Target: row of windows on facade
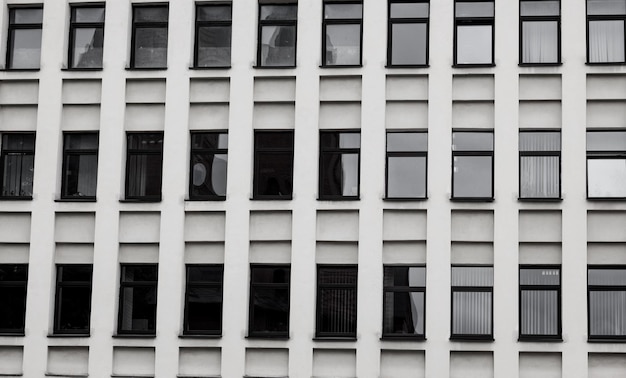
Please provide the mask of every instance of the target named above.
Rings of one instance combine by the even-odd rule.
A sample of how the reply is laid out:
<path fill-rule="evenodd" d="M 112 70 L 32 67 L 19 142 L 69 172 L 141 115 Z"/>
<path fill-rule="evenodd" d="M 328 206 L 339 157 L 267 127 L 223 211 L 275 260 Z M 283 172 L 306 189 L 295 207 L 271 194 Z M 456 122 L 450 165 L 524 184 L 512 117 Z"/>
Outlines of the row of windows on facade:
<path fill-rule="evenodd" d="M 387 66 L 427 66 L 429 46 L 429 0 L 388 0 L 388 41 Z M 560 0 L 520 0 L 520 31 L 519 58 L 520 64 L 561 64 Z M 494 65 L 494 36 L 495 13 L 494 1 L 454 0 L 454 65 Z M 360 66 L 362 62 L 363 20 L 362 1 L 337 2 L 323 1 L 322 66 Z M 259 4 L 257 67 L 296 67 L 297 16 L 297 4 Z M 624 1 L 606 0 L 587 0 L 587 63 L 626 63 L 626 41 L 625 37 L 626 5 Z M 194 68 L 229 67 L 231 59 L 232 6 L 226 3 L 208 4 L 198 2 L 196 6 Z M 132 33 L 130 67 L 135 68 L 165 68 L 167 64 L 168 30 L 168 4 L 134 4 L 132 15 Z M 74 69 L 88 68 L 97 69 L 102 68 L 104 37 L 105 5 L 90 5 L 71 6 L 68 66 Z M 13 7 L 8 10 L 10 14 L 7 69 L 34 69 L 39 68 L 43 7 L 18 8 Z"/>
<path fill-rule="evenodd" d="M 519 269 L 519 340 L 561 340 L 561 265 L 532 266 L 522 264 Z M 453 266 L 451 272 L 451 339 L 493 340 L 493 266 Z M 404 338 L 425 339 L 426 271 L 425 266 L 384 266 L 383 287 L 383 338 Z M 250 269 L 248 337 L 289 337 L 290 297 L 290 265 L 259 265 L 251 264 Z M 317 265 L 317 282 L 316 338 L 335 337 L 355 338 L 357 327 L 357 265 Z M 603 266 L 589 265 L 588 270 L 588 336 L 590 340 L 626 340 L 626 266 Z M 183 335 L 222 335 L 223 265 L 187 265 L 184 305 Z M 118 334 L 156 334 L 157 264 L 122 264 L 119 296 Z M 58 334 L 90 334 L 92 265 L 57 265 L 56 294 L 53 333 Z M 0 264 L 0 298 L 5 308 L 0 314 L 0 334 L 24 334 L 27 285 L 27 264 Z"/>
<path fill-rule="evenodd" d="M 494 196 L 494 130 L 457 130 L 452 132 L 452 200 L 492 200 Z M 520 130 L 519 139 L 519 196 L 521 200 L 546 199 L 559 200 L 561 196 L 561 136 L 559 130 Z M 387 131 L 386 156 L 386 199 L 420 200 L 427 198 L 427 157 L 428 143 L 426 130 L 408 131 Z M 360 131 L 356 130 L 320 131 L 319 168 L 319 199 L 358 199 L 360 194 Z M 292 198 L 294 170 L 294 130 L 256 130 L 254 136 L 253 199 L 267 199 L 288 200 Z M 626 130 L 589 130 L 587 134 L 587 199 L 626 199 Z M 189 200 L 222 200 L 226 198 L 228 154 L 228 135 L 226 131 L 192 132 L 189 172 Z M 128 132 L 127 137 L 125 200 L 157 201 L 161 199 L 163 152 L 163 132 L 140 133 Z M 98 161 L 98 132 L 66 132 L 64 136 L 62 171 L 61 200 L 96 200 Z M 1 198 L 32 199 L 34 174 L 35 133 L 3 133 L 0 154 Z"/>

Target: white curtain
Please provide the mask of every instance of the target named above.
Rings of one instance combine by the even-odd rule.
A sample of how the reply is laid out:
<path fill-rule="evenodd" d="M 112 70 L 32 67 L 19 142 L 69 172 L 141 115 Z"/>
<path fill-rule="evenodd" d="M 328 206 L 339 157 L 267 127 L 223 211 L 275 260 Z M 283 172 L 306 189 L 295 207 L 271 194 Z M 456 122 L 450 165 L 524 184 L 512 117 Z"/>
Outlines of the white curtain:
<path fill-rule="evenodd" d="M 606 62 L 623 62 L 625 58 L 624 29 L 624 21 L 589 21 L 589 62 L 595 63 Z"/>
<path fill-rule="evenodd" d="M 558 27 L 556 21 L 540 22 L 532 22 L 528 21 L 523 23 L 523 30 L 522 63 L 558 63 Z"/>

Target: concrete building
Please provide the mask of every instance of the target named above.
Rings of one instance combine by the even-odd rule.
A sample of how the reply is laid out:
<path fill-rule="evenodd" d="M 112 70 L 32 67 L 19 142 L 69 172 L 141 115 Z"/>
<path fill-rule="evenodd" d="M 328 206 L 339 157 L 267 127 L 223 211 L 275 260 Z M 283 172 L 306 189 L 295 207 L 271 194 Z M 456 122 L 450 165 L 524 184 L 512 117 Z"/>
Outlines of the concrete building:
<path fill-rule="evenodd" d="M 0 9 L 0 56 L 6 56 L 0 76 L 0 375 L 12 377 L 384 377 L 626 378 L 626 71 L 624 27 L 626 4 L 623 0 L 421 1 L 400 0 L 206 1 L 108 1 L 4 0 Z"/>

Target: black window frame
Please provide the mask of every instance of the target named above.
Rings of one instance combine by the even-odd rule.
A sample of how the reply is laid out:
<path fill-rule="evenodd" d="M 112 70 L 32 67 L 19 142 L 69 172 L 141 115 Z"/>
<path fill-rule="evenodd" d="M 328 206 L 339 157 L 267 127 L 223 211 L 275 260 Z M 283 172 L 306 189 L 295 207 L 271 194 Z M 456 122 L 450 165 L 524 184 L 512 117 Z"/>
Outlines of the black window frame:
<path fill-rule="evenodd" d="M 490 202 L 494 201 L 495 189 L 495 133 L 494 129 L 453 129 L 452 132 L 452 166 L 451 173 L 451 200 L 454 201 L 479 202 Z M 455 196 L 455 184 L 454 180 L 455 174 L 455 156 L 475 157 L 486 156 L 491 157 L 491 193 L 489 196 L 477 197 L 469 197 Z M 454 143 L 454 134 L 457 133 L 489 133 L 492 137 L 492 146 L 491 150 L 455 150 Z"/>
<path fill-rule="evenodd" d="M 363 63 L 363 10 L 364 2 L 361 0 L 348 0 L 342 1 L 324 0 L 322 6 L 322 51 L 321 68 L 347 68 L 362 67 Z M 359 64 L 326 64 L 327 44 L 327 25 L 359 25 L 360 29 L 359 56 Z M 350 18 L 338 19 L 327 19 L 325 16 L 325 8 L 327 4 L 335 5 L 344 4 L 357 5 L 361 5 L 361 17 L 357 19 Z"/>
<path fill-rule="evenodd" d="M 216 155 L 226 155 L 228 163 L 228 147 L 224 148 L 217 147 L 215 148 L 194 148 L 193 140 L 195 136 L 204 134 L 205 135 L 217 135 L 218 140 L 222 134 L 228 138 L 228 130 L 212 130 L 210 131 L 190 131 L 191 141 L 189 175 L 189 201 L 222 201 L 226 199 L 226 195 L 220 195 L 216 194 L 212 195 L 202 195 L 194 194 L 193 187 L 193 178 L 194 158 L 201 156 L 209 156 L 213 157 Z"/>
<path fill-rule="evenodd" d="M 626 14 L 616 14 L 594 15 L 589 14 L 588 0 L 585 0 L 586 18 L 586 65 L 622 65 L 626 64 Z M 590 62 L 590 36 L 589 29 L 590 22 L 594 21 L 622 21 L 624 24 L 624 42 L 625 46 L 624 61 Z"/>
<path fill-rule="evenodd" d="M 518 300 L 519 318 L 518 328 L 519 332 L 518 341 L 562 341 L 562 296 L 561 265 L 543 264 L 521 264 L 518 271 L 519 277 L 519 293 Z M 522 298 L 522 292 L 539 291 L 545 292 L 549 291 L 556 292 L 557 296 L 557 322 L 556 326 L 557 330 L 557 334 L 526 334 L 522 333 L 522 325 L 523 321 L 522 314 L 523 305 Z M 558 272 L 559 284 L 522 284 L 522 270 L 549 270 Z"/>
<path fill-rule="evenodd" d="M 389 147 L 388 140 L 389 134 L 401 134 L 403 133 L 426 134 L 426 143 L 428 143 L 428 129 L 408 129 L 406 130 L 398 129 L 386 131 L 386 146 L 385 169 L 385 200 L 424 200 L 428 199 L 428 148 L 422 151 L 417 150 L 397 151 L 389 151 Z M 395 197 L 389 195 L 389 163 L 390 159 L 395 157 L 423 157 L 425 160 L 425 169 L 423 181 L 424 181 L 424 196 L 413 197 L 413 196 L 406 197 L 402 196 Z"/>
<path fill-rule="evenodd" d="M 193 69 L 226 69 L 231 67 L 232 49 L 232 3 L 228 1 L 217 1 L 213 2 L 195 2 L 195 11 L 194 48 Z M 198 54 L 200 35 L 200 29 L 204 27 L 230 27 L 230 33 L 229 58 L 229 63 L 225 65 L 218 64 L 214 65 L 199 65 L 199 54 Z M 231 17 L 227 20 L 222 20 L 202 21 L 198 20 L 199 8 L 221 7 L 226 6 L 230 7 Z"/>
<path fill-rule="evenodd" d="M 599 159 L 600 160 L 622 160 L 626 161 L 626 148 L 623 150 L 591 150 L 586 146 L 586 199 L 592 201 L 621 201 L 626 200 L 626 196 L 614 196 L 590 197 L 589 192 L 589 160 Z M 588 144 L 588 137 L 590 133 L 599 133 L 610 132 L 614 133 L 617 132 L 626 134 L 626 129 L 618 128 L 595 128 L 586 130 L 587 146 Z"/>
<path fill-rule="evenodd" d="M 318 195 L 318 200 L 359 200 L 360 198 L 361 161 L 361 129 L 335 129 L 333 130 L 320 130 L 319 157 Z M 327 154 L 336 154 L 340 155 L 347 154 L 357 154 L 357 194 L 348 196 L 344 195 L 324 194 L 323 191 L 325 174 L 323 160 Z M 359 134 L 359 148 L 329 148 L 323 146 L 322 139 L 324 134 Z"/>
<path fill-rule="evenodd" d="M 454 33 L 453 54 L 453 67 L 465 68 L 482 67 L 491 67 L 495 66 L 495 0 L 454 0 L 454 28 L 453 35 Z M 491 26 L 491 63 L 458 63 L 458 58 L 457 54 L 458 46 L 458 26 Z M 479 3 L 488 2 L 493 3 L 494 13 L 492 17 L 457 17 L 456 12 L 458 3 Z"/>
<path fill-rule="evenodd" d="M 222 336 L 223 318 L 223 294 L 224 272 L 224 264 L 185 264 L 186 280 L 184 302 L 183 331 L 182 330 L 183 335 L 191 335 L 218 336 Z M 207 288 L 218 289 L 220 293 L 221 299 L 219 315 L 219 327 L 216 329 L 205 329 L 201 330 L 197 329 L 190 329 L 189 319 L 190 315 L 189 305 L 190 301 L 190 290 L 195 288 Z M 190 281 L 190 270 L 195 268 L 200 269 L 215 269 L 221 276 L 221 281 Z"/>
<path fill-rule="evenodd" d="M 74 43 L 76 30 L 86 28 L 96 28 L 102 30 L 103 40 L 104 41 L 104 33 L 105 21 L 99 22 L 79 22 L 75 21 L 74 17 L 76 9 L 87 8 L 102 8 L 106 18 L 106 3 L 82 3 L 78 4 L 70 4 L 70 22 L 68 46 L 68 61 L 67 66 L 69 70 L 90 70 L 95 71 L 103 69 L 103 57 L 101 57 L 100 65 L 97 67 L 81 67 L 75 66 L 73 61 L 75 44 Z M 104 54 L 104 42 L 103 44 L 102 48 Z"/>
<path fill-rule="evenodd" d="M 21 327 L 15 328 L 10 328 L 0 324 L 0 335 L 17 336 L 25 336 L 25 319 L 27 307 L 28 283 L 29 268 L 28 264 L 6 264 L 0 264 L 0 268 L 11 269 L 18 269 L 23 270 L 24 278 L 22 279 L 6 280 L 0 279 L 0 293 L 3 288 L 23 288 L 24 290 L 23 302 L 24 304 L 21 310 Z"/>
<path fill-rule="evenodd" d="M 161 131 L 151 131 L 147 132 L 126 132 L 126 140 L 127 144 L 126 149 L 126 160 L 125 167 L 126 165 L 125 180 L 125 192 L 124 201 L 149 202 L 160 202 L 162 198 L 163 166 L 163 151 L 164 133 Z M 130 173 L 130 156 L 139 156 L 140 155 L 160 156 L 160 170 L 159 195 L 129 195 Z M 130 149 L 130 139 L 131 135 L 160 135 L 161 137 L 160 150 L 157 151 L 137 149 Z"/>
<path fill-rule="evenodd" d="M 136 33 L 138 28 L 154 28 L 165 29 L 166 33 L 166 44 L 169 44 L 169 3 L 132 3 L 132 19 L 131 23 L 132 27 L 131 38 L 130 66 L 129 69 L 136 70 L 162 70 L 167 69 L 169 49 L 169 46 L 167 46 L 165 61 L 163 66 L 136 66 L 136 52 L 137 46 Z M 135 21 L 135 11 L 141 8 L 166 8 L 168 12 L 168 21 L 164 22 L 160 21 L 140 22 Z"/>
<path fill-rule="evenodd" d="M 43 4 L 8 4 L 9 17 L 7 39 L 6 64 L 6 70 L 25 71 L 36 71 L 40 69 L 41 63 L 41 52 L 42 46 L 40 38 L 39 55 L 39 60 L 36 67 L 13 67 L 12 61 L 14 50 L 13 41 L 14 30 L 33 30 L 40 29 L 43 35 Z M 10 21 L 13 13 L 17 10 L 21 10 L 24 9 L 42 9 L 42 22 L 38 23 L 23 23 L 17 24 Z"/>
<path fill-rule="evenodd" d="M 120 276 L 119 299 L 117 333 L 118 336 L 127 335 L 136 335 L 155 336 L 157 327 L 157 316 L 158 294 L 158 263 L 120 263 Z M 122 330 L 123 320 L 124 298 L 124 288 L 154 288 L 155 299 L 153 319 L 154 327 L 153 329 L 141 330 Z M 155 281 L 135 281 L 125 282 L 124 277 L 125 267 L 129 267 L 154 268 Z"/>
<path fill-rule="evenodd" d="M 520 16 L 519 23 L 519 66 L 557 66 L 562 64 L 561 59 L 561 0 L 543 0 L 546 1 L 558 1 L 559 7 L 559 15 L 547 15 L 523 16 L 521 11 L 523 2 L 528 1 L 537 2 L 540 0 L 519 0 L 519 7 Z M 557 22 L 557 60 L 554 62 L 523 62 L 523 26 L 525 22 Z"/>
<path fill-rule="evenodd" d="M 31 178 L 31 184 L 33 188 L 30 190 L 34 189 L 34 172 L 35 164 L 34 165 L 35 154 L 36 132 L 9 132 L 0 134 L 0 200 L 33 200 L 33 193 L 26 195 L 18 194 L 20 195 L 9 195 L 2 193 L 5 180 L 5 171 L 4 169 L 6 157 L 12 154 L 20 155 L 22 161 L 24 157 L 32 156 L 33 164 Z M 8 143 L 7 138 L 10 136 L 23 136 L 21 137 L 32 136 L 32 149 L 9 149 L 4 147 Z M 20 184 L 20 191 L 22 190 Z"/>
<path fill-rule="evenodd" d="M 386 340 L 426 340 L 426 277 L 427 273 L 425 264 L 405 265 L 387 264 L 383 266 L 383 277 L 386 277 L 387 271 L 389 269 L 407 269 L 418 268 L 423 269 L 424 281 L 425 281 L 423 286 L 415 286 L 385 285 L 385 278 L 383 278 L 383 311 L 382 334 L 381 339 Z M 386 332 L 385 316 L 384 315 L 387 304 L 386 299 L 386 294 L 389 293 L 415 293 L 413 292 L 423 293 L 423 302 L 422 306 L 424 311 L 421 315 L 421 325 L 423 332 L 421 333 L 395 332 Z"/>
<path fill-rule="evenodd" d="M 253 199 L 258 200 L 291 200 L 293 197 L 294 153 L 295 130 L 291 129 L 273 130 L 259 129 L 261 130 L 254 130 L 254 162 L 253 185 Z M 291 192 L 283 195 L 281 194 L 274 195 L 270 194 L 260 194 L 260 179 L 262 175 L 260 171 L 260 156 L 265 154 L 282 155 L 289 158 L 291 163 Z M 291 138 L 291 148 L 281 147 L 260 147 L 258 144 L 258 138 L 259 134 L 264 134 L 268 135 L 273 134 L 282 134 L 290 134 Z"/>
<path fill-rule="evenodd" d="M 558 151 L 547 151 L 543 150 L 539 151 L 522 151 L 521 146 L 519 149 L 518 168 L 519 167 L 518 193 L 520 201 L 535 201 L 539 202 L 550 201 L 558 201 L 562 200 L 562 135 L 560 129 L 520 129 L 518 134 L 529 133 L 559 133 L 560 147 Z M 554 197 L 543 197 L 523 196 L 522 191 L 522 157 L 534 157 L 558 157 L 558 166 L 559 164 L 558 179 L 559 183 L 558 196 Z"/>
<path fill-rule="evenodd" d="M 56 264 L 56 278 L 55 299 L 54 322 L 53 333 L 59 335 L 65 334 L 82 335 L 90 335 L 90 325 L 91 305 L 92 293 L 93 271 L 93 264 Z M 60 324 L 61 318 L 61 314 L 63 310 L 62 301 L 62 292 L 64 288 L 89 288 L 89 299 L 86 310 L 89 315 L 87 322 L 87 327 L 83 329 L 63 329 Z M 90 281 L 63 281 L 63 270 L 68 269 L 69 268 L 88 269 L 90 274 Z"/>
<path fill-rule="evenodd" d="M 492 268 L 492 286 L 468 286 L 464 285 L 458 286 L 451 284 L 450 311 L 450 340 L 469 341 L 494 341 L 494 289 L 493 280 L 494 266 L 490 264 L 451 264 L 451 271 L 455 268 Z M 462 334 L 454 333 L 454 309 L 455 305 L 454 296 L 456 292 L 477 293 L 487 292 L 491 294 L 491 300 L 490 319 L 489 319 L 491 327 L 489 334 Z"/>
<path fill-rule="evenodd" d="M 290 325 L 289 319 L 291 315 L 290 309 L 291 283 L 291 264 L 250 264 L 250 276 L 249 299 L 248 337 L 249 338 L 275 338 L 289 339 Z M 256 289 L 270 289 L 287 290 L 287 319 L 286 330 L 282 331 L 260 330 L 254 329 L 255 311 L 255 304 L 254 304 Z M 286 270 L 288 275 L 286 282 L 282 283 L 254 282 L 254 269 L 279 269 Z"/>
<path fill-rule="evenodd" d="M 607 292 L 616 291 L 621 291 L 626 292 L 626 285 L 589 285 L 589 270 L 593 269 L 596 270 L 626 270 L 626 265 L 622 265 L 588 264 L 587 267 L 587 328 L 588 342 L 626 342 L 626 332 L 622 335 L 593 335 L 591 332 L 591 308 L 590 293 L 593 291 L 603 291 Z"/>
<path fill-rule="evenodd" d="M 316 316 L 315 339 L 326 340 L 342 340 L 351 341 L 356 340 L 358 325 L 358 265 L 354 264 L 316 264 L 317 275 L 316 282 Z M 322 319 L 324 315 L 322 304 L 322 292 L 327 289 L 334 289 L 332 288 L 346 289 L 354 292 L 354 313 L 345 314 L 348 318 L 353 316 L 354 330 L 347 332 L 337 332 L 321 331 Z M 355 277 L 353 284 L 321 284 L 321 272 L 324 270 L 347 270 L 354 271 Z M 350 322 L 349 318 L 346 322 Z"/>
<path fill-rule="evenodd" d="M 99 134 L 98 130 L 93 132 L 63 132 L 63 146 L 61 192 L 60 198 L 63 200 L 80 201 L 96 201 L 96 195 L 90 196 L 76 196 L 66 193 L 68 188 L 66 183 L 68 174 L 68 168 L 67 163 L 70 156 L 96 156 L 96 173 L 95 171 L 96 180 L 94 186 L 94 194 L 97 189 L 97 175 L 99 143 Z M 82 148 L 73 149 L 68 147 L 68 139 L 73 135 L 86 135 L 88 134 L 95 135 L 97 145 L 96 149 Z"/>
<path fill-rule="evenodd" d="M 429 67 L 429 50 L 430 24 L 429 20 L 430 12 L 430 0 L 388 0 L 387 9 L 388 20 L 387 39 L 387 68 L 424 68 Z M 405 64 L 394 64 L 392 60 L 393 48 L 393 26 L 396 24 L 426 24 L 426 30 L 425 59 L 425 63 Z M 404 3 L 409 3 L 428 4 L 428 17 L 400 17 L 396 18 L 392 16 L 391 8 L 393 4 L 401 4 Z"/>
<path fill-rule="evenodd" d="M 261 8 L 265 6 L 292 6 L 296 7 L 296 14 L 298 7 L 298 2 L 268 2 L 260 1 L 258 5 L 257 41 L 256 68 L 295 68 L 297 63 L 297 33 L 298 35 L 297 26 L 298 23 L 297 14 L 295 19 L 265 20 L 261 20 L 262 9 Z M 295 29 L 293 45 L 294 53 L 293 60 L 293 64 L 262 65 L 262 31 L 265 26 L 290 26 Z"/>

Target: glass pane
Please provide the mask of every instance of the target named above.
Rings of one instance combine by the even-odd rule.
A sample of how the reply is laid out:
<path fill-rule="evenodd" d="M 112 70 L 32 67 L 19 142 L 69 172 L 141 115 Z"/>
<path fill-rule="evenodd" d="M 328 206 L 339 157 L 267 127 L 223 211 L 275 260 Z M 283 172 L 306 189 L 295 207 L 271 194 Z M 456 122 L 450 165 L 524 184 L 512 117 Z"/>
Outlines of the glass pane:
<path fill-rule="evenodd" d="M 493 63 L 492 58 L 492 25 L 458 25 L 457 29 L 456 64 L 489 64 Z"/>
<path fill-rule="evenodd" d="M 192 157 L 192 187 L 190 197 L 201 196 L 226 196 L 227 165 L 228 161 L 227 154 L 194 154 Z"/>
<path fill-rule="evenodd" d="M 560 285 L 560 268 L 520 268 L 520 285 Z"/>
<path fill-rule="evenodd" d="M 251 332 L 287 332 L 289 329 L 289 290 L 285 288 L 257 288 L 251 288 L 252 294 L 252 312 L 253 318 L 251 322 Z"/>
<path fill-rule="evenodd" d="M 191 133 L 192 145 L 192 149 L 226 149 L 228 145 L 228 133 Z"/>
<path fill-rule="evenodd" d="M 260 14 L 260 20 L 297 20 L 297 5 L 261 5 Z"/>
<path fill-rule="evenodd" d="M 558 25 L 557 21 L 524 21 L 522 25 L 522 63 L 558 63 Z"/>
<path fill-rule="evenodd" d="M 19 332 L 24 330 L 25 321 L 26 297 L 26 285 L 18 287 L 0 287 L 0 303 L 2 303 L 2 311 L 0 311 L 0 331 Z"/>
<path fill-rule="evenodd" d="M 10 24 L 33 24 L 42 23 L 43 9 L 41 8 L 22 8 L 20 9 L 11 9 L 10 16 Z"/>
<path fill-rule="evenodd" d="M 346 267 L 344 268 L 338 267 L 336 268 L 319 268 L 318 273 L 319 274 L 318 281 L 320 285 L 330 285 L 334 284 L 341 285 L 356 285 L 357 279 L 357 268 L 353 267 Z"/>
<path fill-rule="evenodd" d="M 424 335 L 424 292 L 386 292 L 384 298 L 384 307 L 383 314 L 384 318 L 383 331 L 384 333 Z"/>
<path fill-rule="evenodd" d="M 29 69 L 39 68 L 40 64 L 41 38 L 42 29 L 19 29 L 11 31 L 11 46 L 12 50 L 10 54 L 10 60 L 9 64 L 10 68 Z"/>
<path fill-rule="evenodd" d="M 429 3 L 392 3 L 390 6 L 390 10 L 391 18 L 427 18 L 429 15 Z"/>
<path fill-rule="evenodd" d="M 392 266 L 386 266 L 384 269 L 384 285 L 387 286 L 416 287 L 424 287 L 426 284 L 426 271 L 425 267 Z"/>
<path fill-rule="evenodd" d="M 494 2 L 459 2 L 457 1 L 455 5 L 456 7 L 456 17 L 494 17 Z"/>
<path fill-rule="evenodd" d="M 620 15 L 626 14 L 626 0 L 587 0 L 587 15 L 609 15 L 613 14 Z"/>
<path fill-rule="evenodd" d="M 387 132 L 387 152 L 427 152 L 427 133 L 407 132 Z"/>
<path fill-rule="evenodd" d="M 362 16 L 362 4 L 334 4 L 328 3 L 324 5 L 325 19 L 360 19 Z"/>
<path fill-rule="evenodd" d="M 293 149 L 294 137 L 294 133 L 291 131 L 287 131 L 283 132 L 255 132 L 255 149 Z"/>
<path fill-rule="evenodd" d="M 326 48 L 324 61 L 326 65 L 359 65 L 361 58 L 361 25 L 326 25 Z"/>
<path fill-rule="evenodd" d="M 28 272 L 26 264 L 0 264 L 0 282 L 15 281 L 26 281 Z"/>
<path fill-rule="evenodd" d="M 493 286 L 493 267 L 481 267 L 459 266 L 454 266 L 451 271 L 451 286 L 468 286 L 489 287 Z"/>
<path fill-rule="evenodd" d="M 64 178 L 64 189 L 63 196 L 80 197 L 95 197 L 96 193 L 97 179 L 97 155 L 93 154 L 87 155 L 79 155 L 74 154 L 66 156 Z"/>
<path fill-rule="evenodd" d="M 127 134 L 128 140 L 128 149 L 138 150 L 153 151 L 162 151 L 163 133 L 133 133 L 131 134 Z"/>
<path fill-rule="evenodd" d="M 590 336 L 626 336 L 626 291 L 589 291 L 589 330 Z"/>
<path fill-rule="evenodd" d="M 521 301 L 520 318 L 521 328 L 520 333 L 523 335 L 558 335 L 558 321 L 559 317 L 558 306 L 558 293 L 555 291 L 523 290 L 521 293 Z"/>
<path fill-rule="evenodd" d="M 153 265 L 146 266 L 144 265 L 139 265 L 135 266 L 131 265 L 122 266 L 122 282 L 136 282 L 140 281 L 147 282 L 157 281 L 157 266 Z"/>
<path fill-rule="evenodd" d="M 619 198 L 626 197 L 626 159 L 587 159 L 587 173 L 588 181 L 587 186 L 588 194 L 588 198 L 606 198 L 617 197 Z"/>
<path fill-rule="evenodd" d="M 165 67 L 167 63 L 167 28 L 135 28 L 134 67 L 139 68 L 154 68 Z"/>
<path fill-rule="evenodd" d="M 81 150 L 85 149 L 90 150 L 98 150 L 98 133 L 72 133 L 70 134 L 65 134 L 64 147 L 65 150 Z"/>
<path fill-rule="evenodd" d="M 251 282 L 256 283 L 289 284 L 290 280 L 290 267 L 253 267 L 251 270 Z"/>
<path fill-rule="evenodd" d="M 220 266 L 188 266 L 188 281 L 195 283 L 199 282 L 210 283 L 217 283 L 221 284 L 223 280 L 223 268 L 220 264 Z"/>
<path fill-rule="evenodd" d="M 255 179 L 256 183 L 256 196 L 281 196 L 290 197 L 293 189 L 293 153 L 291 152 L 277 153 L 276 152 L 268 153 L 257 152 L 256 155 L 257 160 L 256 165 Z"/>
<path fill-rule="evenodd" d="M 92 265 L 66 265 L 64 266 L 59 266 L 58 271 L 58 275 L 57 280 L 63 282 L 91 282 L 92 276 Z"/>
<path fill-rule="evenodd" d="M 231 21 L 231 5 L 198 5 L 197 10 L 196 17 L 197 21 Z"/>
<path fill-rule="evenodd" d="M 490 335 L 492 327 L 492 293 L 488 292 L 453 292 L 452 301 L 452 333 L 456 335 Z"/>
<path fill-rule="evenodd" d="M 231 59 L 231 26 L 213 26 L 211 27 L 201 27 L 198 29 L 197 44 L 197 58 L 196 67 L 225 66 L 229 66 Z"/>
<path fill-rule="evenodd" d="M 321 289 L 319 292 L 320 297 L 318 301 L 320 308 L 318 311 L 318 326 L 317 333 L 344 334 L 354 334 L 356 331 L 357 309 L 357 298 L 356 289 Z"/>
<path fill-rule="evenodd" d="M 321 196 L 358 196 L 359 190 L 359 171 L 358 166 L 359 158 L 359 154 L 339 154 L 325 153 L 322 158 L 321 177 Z"/>
<path fill-rule="evenodd" d="M 522 156 L 520 159 L 520 198 L 560 198 L 560 158 L 556 156 Z"/>
<path fill-rule="evenodd" d="M 401 157 L 395 156 L 388 158 L 387 187 L 387 198 L 426 198 L 426 157 Z"/>
<path fill-rule="evenodd" d="M 492 189 L 492 168 L 492 157 L 488 156 L 454 156 L 453 181 L 453 197 L 458 198 L 490 198 L 493 196 Z"/>
<path fill-rule="evenodd" d="M 392 24 L 392 40 L 391 65 L 422 65 L 426 64 L 427 35 L 427 28 L 425 23 L 417 23 L 415 24 L 405 23 Z"/>
<path fill-rule="evenodd" d="M 521 16 L 558 16 L 560 13 L 559 1 L 522 1 L 521 3 L 520 12 Z"/>
<path fill-rule="evenodd" d="M 73 22 L 87 22 L 92 23 L 105 21 L 105 11 L 104 7 L 72 7 L 73 15 Z"/>
<path fill-rule="evenodd" d="M 560 132 L 520 132 L 519 137 L 519 147 L 520 151 L 560 151 Z"/>
<path fill-rule="evenodd" d="M 25 197 L 32 196 L 33 179 L 34 169 L 34 156 L 18 153 L 12 154 L 12 153 L 4 156 L 3 174 L 2 183 L 2 196 L 6 196 Z"/>
<path fill-rule="evenodd" d="M 350 133 L 328 132 L 324 132 L 320 134 L 321 141 L 320 142 L 322 147 L 330 149 L 355 148 L 360 148 L 360 133 Z"/>
<path fill-rule="evenodd" d="M 624 20 L 619 20 L 615 21 L 609 20 L 603 20 L 601 21 L 588 21 L 589 27 L 588 31 L 589 35 L 589 39 L 588 43 L 589 47 L 589 62 L 596 63 L 625 62 L 624 31 Z"/>
<path fill-rule="evenodd" d="M 12 134 L 11 133 L 2 135 L 2 150 L 23 151 L 30 151 L 34 152 L 34 148 L 35 134 L 24 134 L 18 133 Z"/>
<path fill-rule="evenodd" d="M 600 269 L 588 268 L 588 281 L 589 285 L 610 286 L 626 286 L 626 269 Z"/>
<path fill-rule="evenodd" d="M 86 287 L 65 287 L 59 288 L 58 292 L 57 305 L 61 307 L 57 309 L 58 313 L 57 322 L 57 329 L 62 330 L 71 330 L 76 331 L 81 330 L 89 332 L 90 316 L 91 294 L 91 286 Z"/>
<path fill-rule="evenodd" d="M 74 29 L 72 52 L 72 60 L 71 64 L 73 68 L 101 68 L 102 66 L 104 32 L 102 28 L 82 28 L 78 29 Z"/>
<path fill-rule="evenodd" d="M 596 132 L 590 131 L 586 133 L 587 141 L 587 151 L 626 151 L 626 132 L 622 131 L 608 131 Z"/>
<path fill-rule="evenodd" d="M 452 138 L 453 140 L 453 151 L 493 151 L 493 133 L 489 132 L 453 132 Z"/>
<path fill-rule="evenodd" d="M 261 60 L 260 64 L 263 66 L 295 66 L 296 26 L 263 26 L 261 30 Z"/>
<path fill-rule="evenodd" d="M 163 6 L 157 7 L 152 6 L 148 7 L 134 7 L 134 22 L 168 22 L 168 6 Z"/>
<path fill-rule="evenodd" d="M 156 328 L 156 316 L 157 294 L 155 287 L 126 287 L 121 290 L 120 319 L 119 329 L 122 331 L 154 332 Z"/>
<path fill-rule="evenodd" d="M 187 292 L 186 315 L 186 331 L 212 331 L 217 332 L 221 331 L 222 315 L 222 292 L 221 288 L 195 287 L 197 288 L 189 288 Z"/>
<path fill-rule="evenodd" d="M 160 196 L 161 192 L 162 168 L 162 155 L 146 155 L 136 154 L 128 157 L 127 188 L 126 197 Z"/>

